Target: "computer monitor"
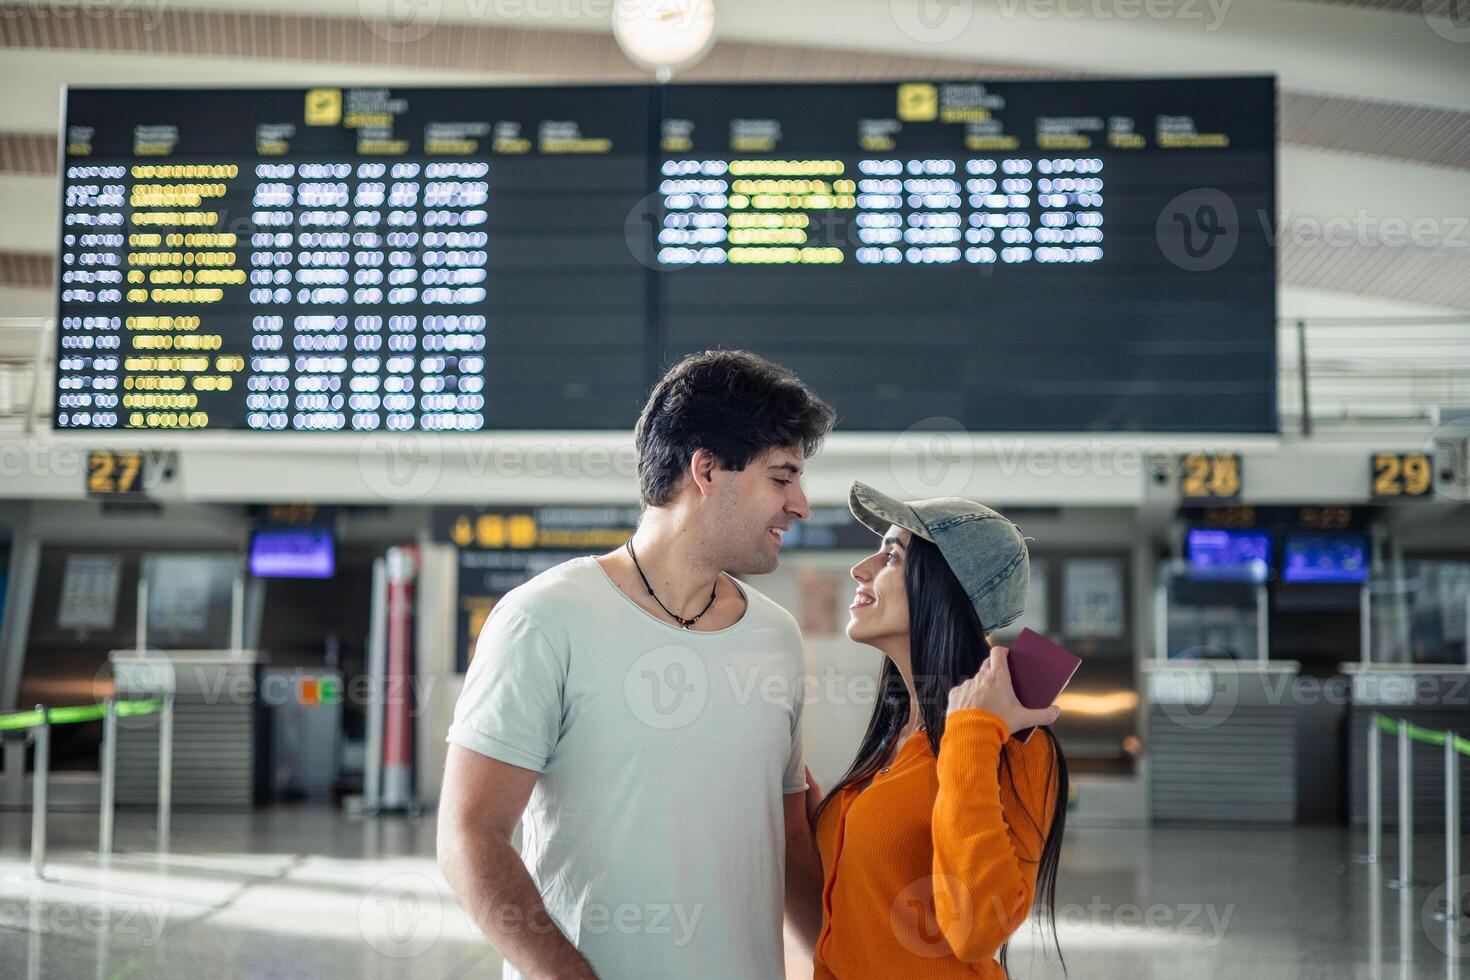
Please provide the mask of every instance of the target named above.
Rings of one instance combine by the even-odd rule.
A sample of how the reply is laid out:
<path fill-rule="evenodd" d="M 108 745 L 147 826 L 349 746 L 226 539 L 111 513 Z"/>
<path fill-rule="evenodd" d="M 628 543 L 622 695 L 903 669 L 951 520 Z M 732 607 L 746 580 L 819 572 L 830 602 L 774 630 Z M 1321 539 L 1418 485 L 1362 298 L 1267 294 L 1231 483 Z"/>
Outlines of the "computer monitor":
<path fill-rule="evenodd" d="M 327 528 L 303 528 L 270 528 L 257 530 L 252 537 L 249 558 L 249 570 L 253 576 L 268 578 L 331 578 L 335 570 L 334 535 Z"/>
<path fill-rule="evenodd" d="M 1187 555 L 1190 577 L 1198 579 L 1264 582 L 1270 576 L 1272 551 L 1272 534 L 1267 530 L 1234 530 L 1195 528 L 1189 530 L 1187 537 Z"/>
<path fill-rule="evenodd" d="M 1287 536 L 1284 547 L 1283 580 L 1289 583 L 1360 583 L 1367 580 L 1370 562 L 1369 542 L 1366 536 L 1357 534 L 1295 534 Z"/>

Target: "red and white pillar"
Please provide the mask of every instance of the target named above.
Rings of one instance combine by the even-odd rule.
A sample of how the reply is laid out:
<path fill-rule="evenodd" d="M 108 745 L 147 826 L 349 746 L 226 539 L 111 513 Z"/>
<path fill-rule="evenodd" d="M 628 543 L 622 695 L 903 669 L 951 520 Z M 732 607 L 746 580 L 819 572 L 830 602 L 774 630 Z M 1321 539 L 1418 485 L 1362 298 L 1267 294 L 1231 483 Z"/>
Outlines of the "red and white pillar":
<path fill-rule="evenodd" d="M 413 639 L 414 635 L 414 592 L 418 563 L 418 550 L 410 545 L 388 549 L 386 564 L 386 661 L 383 682 L 383 767 L 380 809 L 406 809 L 413 804 L 413 729 L 412 679 L 414 675 Z"/>

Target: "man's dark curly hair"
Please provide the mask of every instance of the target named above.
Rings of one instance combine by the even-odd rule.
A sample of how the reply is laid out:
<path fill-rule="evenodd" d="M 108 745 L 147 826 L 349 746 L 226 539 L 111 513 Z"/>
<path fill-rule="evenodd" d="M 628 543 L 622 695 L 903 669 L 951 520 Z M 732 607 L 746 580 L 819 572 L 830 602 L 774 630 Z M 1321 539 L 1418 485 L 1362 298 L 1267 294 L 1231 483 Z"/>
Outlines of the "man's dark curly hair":
<path fill-rule="evenodd" d="M 645 506 L 663 506 L 669 502 L 694 452 L 702 448 L 712 454 L 724 470 L 742 470 L 753 458 L 774 447 L 792 448 L 806 458 L 814 454 L 835 422 L 836 412 L 788 369 L 743 350 L 712 350 L 688 356 L 672 367 L 654 387 L 635 427 L 640 493 Z"/>

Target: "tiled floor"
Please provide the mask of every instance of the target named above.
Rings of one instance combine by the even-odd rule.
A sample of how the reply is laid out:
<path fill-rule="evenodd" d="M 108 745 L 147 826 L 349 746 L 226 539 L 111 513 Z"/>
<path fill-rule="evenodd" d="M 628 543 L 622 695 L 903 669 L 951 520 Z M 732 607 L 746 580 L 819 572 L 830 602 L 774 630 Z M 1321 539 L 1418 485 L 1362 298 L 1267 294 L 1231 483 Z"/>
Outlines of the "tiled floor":
<path fill-rule="evenodd" d="M 498 959 L 464 917 L 434 864 L 432 815 L 359 820 L 324 808 L 306 807 L 241 814 L 175 813 L 172 852 L 155 852 L 149 813 L 120 813 L 115 857 L 101 862 L 95 852 L 95 816 L 53 814 L 46 882 L 28 878 L 28 813 L 0 812 L 0 976 L 7 978 L 296 978 L 359 980 L 498 977 Z M 1470 945 L 1446 948 L 1446 924 L 1431 917 L 1443 883 L 1437 840 L 1422 838 L 1418 871 L 1423 883 L 1406 894 L 1386 887 L 1377 872 L 1353 859 L 1363 839 L 1336 828 L 1249 831 L 1164 828 L 1150 830 L 1077 829 L 1069 837 L 1058 894 L 1059 932 L 1070 978 L 1270 980 L 1277 978 L 1428 978 L 1470 976 Z M 1041 938 L 1029 923 L 1013 943 L 1010 972 L 1017 978 L 1063 977 L 1054 953 L 1043 959 Z M 1459 939 L 1470 944 L 1470 919 L 1460 918 Z"/>

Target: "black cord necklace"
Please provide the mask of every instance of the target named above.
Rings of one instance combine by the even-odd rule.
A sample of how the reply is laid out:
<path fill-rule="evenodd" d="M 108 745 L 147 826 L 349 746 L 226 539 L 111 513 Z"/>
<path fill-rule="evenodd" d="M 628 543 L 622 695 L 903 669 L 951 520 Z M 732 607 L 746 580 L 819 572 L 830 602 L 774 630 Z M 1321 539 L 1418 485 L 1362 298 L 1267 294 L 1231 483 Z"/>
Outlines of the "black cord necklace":
<path fill-rule="evenodd" d="M 718 584 L 718 576 L 711 592 L 710 598 L 704 609 L 691 618 L 685 619 L 667 608 L 656 595 L 647 578 L 643 573 L 630 539 L 625 546 L 632 559 L 648 593 L 652 597 L 662 610 L 676 621 L 680 627 L 690 630 L 709 609 L 714 601 Z"/>

